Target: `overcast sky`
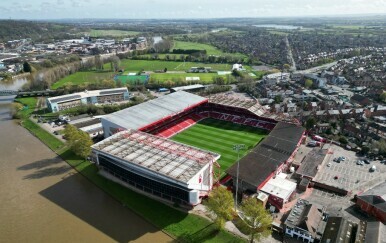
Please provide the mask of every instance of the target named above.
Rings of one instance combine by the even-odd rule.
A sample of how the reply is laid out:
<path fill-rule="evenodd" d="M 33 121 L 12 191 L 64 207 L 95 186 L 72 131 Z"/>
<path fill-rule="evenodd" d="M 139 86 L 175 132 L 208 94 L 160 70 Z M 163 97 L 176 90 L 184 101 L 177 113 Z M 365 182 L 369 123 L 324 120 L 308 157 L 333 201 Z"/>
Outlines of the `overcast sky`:
<path fill-rule="evenodd" d="M 28 0 L 24 1 L 16 0 L 0 0 L 0 18 L 5 19 L 47 19 L 70 18 L 119 18 L 128 19 L 133 18 L 137 19 L 160 18 L 212 18 L 235 17 L 265 17 L 288 16 L 316 16 L 377 13 L 386 14 L 386 0 L 189 0 L 104 0 Z"/>

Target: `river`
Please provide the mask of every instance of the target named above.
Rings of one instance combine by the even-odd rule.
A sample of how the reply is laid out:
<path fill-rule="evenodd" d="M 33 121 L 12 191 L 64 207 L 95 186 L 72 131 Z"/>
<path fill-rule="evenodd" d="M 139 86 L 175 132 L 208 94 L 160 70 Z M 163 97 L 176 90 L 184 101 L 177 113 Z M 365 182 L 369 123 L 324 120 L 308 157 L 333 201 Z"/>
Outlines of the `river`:
<path fill-rule="evenodd" d="M 119 203 L 75 171 L 42 143 L 10 118 L 10 102 L 3 99 L 0 103 L 0 214 L 0 242 L 150 242 L 172 242 L 170 237 Z"/>

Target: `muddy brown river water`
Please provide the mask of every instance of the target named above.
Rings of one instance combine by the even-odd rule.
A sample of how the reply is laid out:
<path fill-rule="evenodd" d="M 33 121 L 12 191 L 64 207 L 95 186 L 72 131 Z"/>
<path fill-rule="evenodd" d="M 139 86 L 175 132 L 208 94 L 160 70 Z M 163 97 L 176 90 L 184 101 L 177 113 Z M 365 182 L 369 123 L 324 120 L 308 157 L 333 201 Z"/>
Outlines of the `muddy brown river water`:
<path fill-rule="evenodd" d="M 171 238 L 155 227 L 113 199 L 75 171 L 26 130 L 10 119 L 9 110 L 10 106 L 3 99 L 0 103 L 0 235 L 0 242 L 149 242 L 172 242 Z"/>

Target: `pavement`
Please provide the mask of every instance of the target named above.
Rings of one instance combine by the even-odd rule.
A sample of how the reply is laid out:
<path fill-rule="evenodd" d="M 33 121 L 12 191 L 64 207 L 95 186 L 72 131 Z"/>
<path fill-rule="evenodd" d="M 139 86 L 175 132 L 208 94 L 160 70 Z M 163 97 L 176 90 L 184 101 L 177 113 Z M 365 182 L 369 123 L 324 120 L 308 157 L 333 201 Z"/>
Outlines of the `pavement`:
<path fill-rule="evenodd" d="M 335 187 L 347 190 L 353 195 L 366 190 L 382 182 L 386 179 L 386 166 L 378 161 L 373 161 L 369 164 L 357 165 L 356 162 L 363 159 L 363 157 L 357 156 L 355 152 L 347 150 L 336 145 L 324 145 L 329 148 L 331 152 L 321 165 L 320 169 L 314 179 L 314 181 Z M 336 157 L 344 156 L 346 160 L 339 163 L 333 161 Z M 375 172 L 370 172 L 370 168 L 375 164 L 376 168 Z"/>

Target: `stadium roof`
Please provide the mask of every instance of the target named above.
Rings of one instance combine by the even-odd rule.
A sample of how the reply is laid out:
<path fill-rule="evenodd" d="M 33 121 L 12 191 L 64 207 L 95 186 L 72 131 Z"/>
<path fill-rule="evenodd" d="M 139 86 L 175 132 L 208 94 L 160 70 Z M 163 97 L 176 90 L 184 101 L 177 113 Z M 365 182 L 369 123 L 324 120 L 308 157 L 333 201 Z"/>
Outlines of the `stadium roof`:
<path fill-rule="evenodd" d="M 328 150 L 326 149 L 314 148 L 305 156 L 300 165 L 300 166 L 296 172 L 296 174 L 309 177 L 311 178 L 315 177 L 318 171 L 318 166 L 321 165 L 325 158 L 327 154 Z"/>
<path fill-rule="evenodd" d="M 113 113 L 102 118 L 102 124 L 104 120 L 105 120 L 115 124 L 123 128 L 128 129 L 133 129 L 138 130 L 145 127 L 164 119 L 174 115 L 182 112 L 187 109 L 198 105 L 207 101 L 207 99 L 200 96 L 188 93 L 184 91 L 179 91 L 168 95 L 162 96 L 156 99 L 148 101 L 126 109 Z"/>
<path fill-rule="evenodd" d="M 229 97 L 225 95 L 214 95 L 209 98 L 209 102 L 226 106 L 241 108 L 248 110 L 253 113 L 261 117 L 268 118 L 278 121 L 283 121 L 298 124 L 300 123 L 296 120 L 283 113 L 271 113 L 264 108 L 257 100 L 249 99 L 241 99 L 237 98 Z"/>
<path fill-rule="evenodd" d="M 127 163 L 137 165 L 169 178 L 186 183 L 192 178 L 205 166 L 216 161 L 221 156 L 211 152 L 196 148 L 143 132 L 132 130 L 126 130 L 118 133 L 92 146 L 93 149 L 123 160 Z"/>
<path fill-rule="evenodd" d="M 239 169 L 239 179 L 257 188 L 283 163 L 288 160 L 296 148 L 305 130 L 303 127 L 292 124 L 281 122 L 279 122 L 266 138 L 261 142 L 248 154 L 240 160 Z M 235 164 L 227 170 L 227 173 L 233 177 L 236 177 L 237 173 L 237 164 Z"/>
<path fill-rule="evenodd" d="M 116 94 L 125 93 L 123 92 L 128 92 L 127 88 L 116 88 L 112 89 L 94 90 L 81 92 L 65 95 L 48 98 L 46 99 L 51 103 L 58 103 L 85 98 L 89 97 L 102 96 Z"/>

